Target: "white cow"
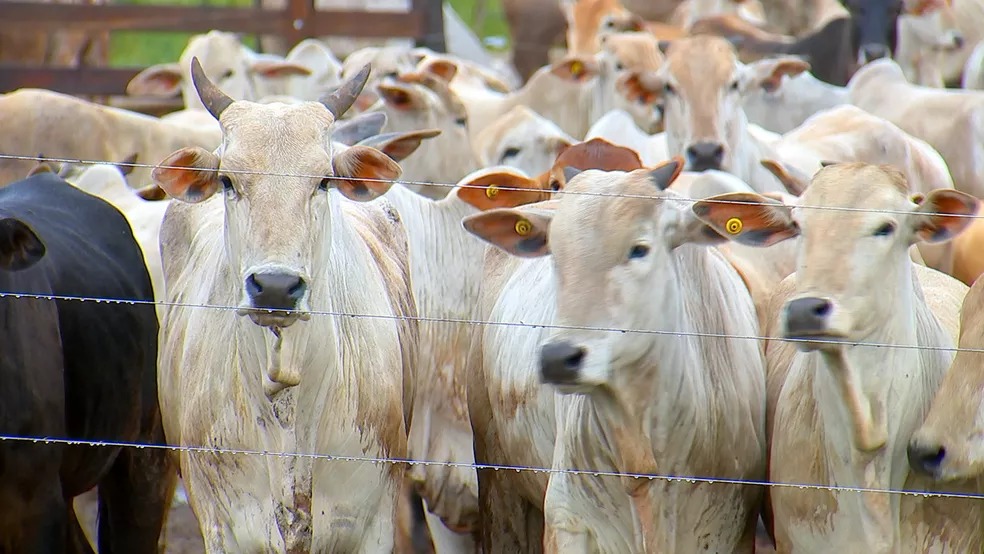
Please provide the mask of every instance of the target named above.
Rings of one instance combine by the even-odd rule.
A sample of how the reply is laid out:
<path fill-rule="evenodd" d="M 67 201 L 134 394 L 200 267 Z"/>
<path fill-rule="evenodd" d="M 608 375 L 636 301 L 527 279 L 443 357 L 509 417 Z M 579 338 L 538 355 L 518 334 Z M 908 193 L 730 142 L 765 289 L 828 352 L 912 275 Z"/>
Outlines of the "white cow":
<path fill-rule="evenodd" d="M 766 246 L 801 235 L 797 271 L 776 290 L 764 336 L 781 336 L 798 342 L 767 342 L 770 439 L 770 480 L 783 483 L 802 483 L 883 490 L 931 490 L 937 487 L 907 471 L 906 448 L 910 435 L 920 423 L 952 357 L 958 309 L 968 288 L 949 276 L 910 262 L 908 248 L 917 241 L 946 241 L 967 226 L 978 205 L 977 199 L 950 189 L 935 190 L 914 204 L 903 174 L 891 167 L 849 162 L 821 168 L 793 209 L 756 194 L 720 195 L 694 204 L 693 211 L 722 235 L 752 246 Z M 973 500 L 839 490 L 774 487 L 770 489 L 778 551 L 783 552 L 845 550 L 884 553 L 906 551 L 917 545 L 920 552 L 967 552 L 981 549 L 980 534 L 971 540 L 957 530 L 979 523 L 980 509 Z"/>
<path fill-rule="evenodd" d="M 525 258 L 553 255 L 553 264 L 540 264 L 542 303 L 556 304 L 556 324 L 564 328 L 551 331 L 539 350 L 539 377 L 563 393 L 578 393 L 558 408 L 557 444 L 553 452 L 553 468 L 683 475 L 758 480 L 765 476 L 765 363 L 757 342 L 719 337 L 684 337 L 675 332 L 757 336 L 758 328 L 753 303 L 739 275 L 718 251 L 703 246 L 724 241 L 689 212 L 690 203 L 665 190 L 683 167 L 683 160 L 676 159 L 657 168 L 624 173 L 588 170 L 569 181 L 555 211 L 535 207 L 492 210 L 464 219 L 466 229 L 513 255 Z M 762 490 L 756 487 L 595 476 L 560 472 L 551 474 L 546 492 L 544 545 L 547 552 L 752 552 Z M 646 331 L 622 333 L 604 330 L 614 327 Z M 601 199 L 596 192 L 620 197 Z"/>
<path fill-rule="evenodd" d="M 502 188 L 532 188 L 536 183 L 520 172 L 501 166 L 477 171 L 465 176 L 447 196 L 437 201 L 416 193 L 401 185 L 393 187 L 385 196 L 396 206 L 407 229 L 409 239 L 410 271 L 415 301 L 423 320 L 419 324 L 419 356 L 415 364 L 414 382 L 423 384 L 414 390 L 408 452 L 412 459 L 463 464 L 474 463 L 472 432 L 465 395 L 466 363 L 472 335 L 482 328 L 471 324 L 447 322 L 480 319 L 476 299 L 482 282 L 485 245 L 468 234 L 461 226 L 461 219 L 478 211 L 499 207 L 510 207 L 538 200 L 545 194 L 541 191 L 498 190 Z M 416 465 L 411 468 L 410 475 L 430 511 L 441 519 L 428 518 L 437 553 L 473 550 L 471 534 L 481 526 L 478 511 L 478 485 L 474 469 L 462 466 Z"/>
<path fill-rule="evenodd" d="M 330 142 L 333 123 L 353 104 L 369 73 L 368 66 L 321 103 L 263 104 L 236 101 L 212 84 L 194 59 L 191 76 L 205 108 L 223 124 L 223 143 L 215 152 L 189 147 L 173 153 L 154 174 L 155 183 L 180 202 L 171 202 L 161 229 L 161 248 L 168 299 L 173 303 L 237 307 L 233 310 L 168 306 L 161 326 L 159 388 L 165 434 L 171 444 L 387 458 L 406 456 L 405 394 L 410 391 L 416 336 L 404 229 L 395 210 L 387 202 L 361 203 L 384 194 L 399 174 L 398 164 L 377 149 L 358 145 L 336 153 Z M 404 473 L 403 465 L 343 462 L 305 457 L 244 456 L 182 451 L 180 467 L 209 552 L 248 551 L 314 551 L 379 552 L 393 549 L 396 504 Z M 324 313 L 377 315 L 381 317 L 349 317 Z"/>
<path fill-rule="evenodd" d="M 513 108 L 480 132 L 475 139 L 474 148 L 481 166 L 504 165 L 516 168 L 529 175 L 538 175 L 550 168 L 559 153 L 577 141 L 555 124 L 523 104 Z"/>
<path fill-rule="evenodd" d="M 848 85 L 850 102 L 864 110 L 890 121 L 911 135 L 927 142 L 941 154 L 950 170 L 956 189 L 978 197 L 984 197 L 984 180 L 980 179 L 984 171 L 984 92 L 976 91 L 944 90 L 913 85 L 907 81 L 899 65 L 892 60 L 882 59 L 863 66 L 852 78 Z"/>
<path fill-rule="evenodd" d="M 760 161 L 774 155 L 766 143 L 750 131 L 747 117 L 742 107 L 742 95 L 768 82 L 777 83 L 783 75 L 801 73 L 807 66 L 801 59 L 785 58 L 772 65 L 769 71 L 761 72 L 740 63 L 730 42 L 720 37 L 700 35 L 674 41 L 668 48 L 666 62 L 658 72 L 648 75 L 646 86 L 652 93 L 660 95 L 665 106 L 665 127 L 669 156 L 685 156 L 688 170 L 718 169 L 732 173 L 761 192 L 784 192 L 781 182 L 761 166 Z"/>

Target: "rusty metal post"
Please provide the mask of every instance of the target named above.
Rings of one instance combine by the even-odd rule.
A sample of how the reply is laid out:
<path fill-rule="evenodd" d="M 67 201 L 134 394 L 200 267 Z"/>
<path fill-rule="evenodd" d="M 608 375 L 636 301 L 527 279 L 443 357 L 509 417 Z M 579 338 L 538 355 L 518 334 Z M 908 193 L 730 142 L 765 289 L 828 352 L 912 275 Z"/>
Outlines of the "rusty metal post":
<path fill-rule="evenodd" d="M 311 21 L 312 16 L 315 11 L 314 0 L 288 0 L 285 36 L 288 42 L 287 50 L 291 50 L 297 43 L 306 38 L 310 38 L 314 36 Z"/>

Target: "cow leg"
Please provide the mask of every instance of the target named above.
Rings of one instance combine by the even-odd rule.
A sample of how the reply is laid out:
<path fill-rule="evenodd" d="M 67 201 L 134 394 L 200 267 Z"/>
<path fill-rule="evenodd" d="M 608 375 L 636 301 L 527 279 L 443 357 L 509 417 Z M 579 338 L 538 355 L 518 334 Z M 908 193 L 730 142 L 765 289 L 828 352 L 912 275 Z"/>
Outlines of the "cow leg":
<path fill-rule="evenodd" d="M 158 448 L 123 448 L 108 473 L 99 484 L 99 530 L 98 541 L 100 554 L 158 552 L 161 536 L 177 483 L 177 475 L 174 457 L 166 450 Z M 163 431 L 158 423 L 150 444 L 164 444 Z"/>
<path fill-rule="evenodd" d="M 505 554 L 520 552 L 532 554 L 542 551 L 543 539 L 543 523 L 541 511 L 530 504 L 507 483 L 503 482 L 502 473 L 489 469 L 481 469 L 479 473 L 479 499 L 482 529 L 481 537 L 484 554 L 500 553 Z"/>

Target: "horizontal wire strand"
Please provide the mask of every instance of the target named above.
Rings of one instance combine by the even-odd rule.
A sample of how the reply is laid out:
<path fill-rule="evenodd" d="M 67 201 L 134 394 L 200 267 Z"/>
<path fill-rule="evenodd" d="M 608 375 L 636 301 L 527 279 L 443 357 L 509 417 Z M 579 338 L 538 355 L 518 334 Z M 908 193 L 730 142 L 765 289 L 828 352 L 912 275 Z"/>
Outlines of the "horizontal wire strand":
<path fill-rule="evenodd" d="M 682 481 L 693 483 L 718 484 L 822 490 L 864 493 L 876 493 L 931 497 L 984 499 L 984 494 L 913 490 L 909 489 L 889 489 L 768 481 L 758 480 L 625 472 L 601 470 L 588 470 L 569 468 L 555 468 L 425 460 L 417 460 L 406 458 L 382 458 L 376 457 L 226 448 L 218 447 L 165 445 L 117 441 L 101 441 L 44 437 L 33 437 L 0 435 L 0 441 L 99 447 L 153 449 L 203 454 L 253 455 L 275 457 L 309 458 L 320 460 L 380 464 L 397 464 L 470 468 L 478 470 L 485 469 L 507 471 L 578 475 L 601 477 L 626 477 L 673 482 Z"/>
<path fill-rule="evenodd" d="M 606 327 L 563 325 L 552 323 L 528 323 L 520 321 L 497 321 L 473 319 L 381 314 L 368 314 L 348 312 L 317 310 L 300 311 L 294 310 L 268 310 L 260 308 L 243 308 L 232 306 L 161 301 L 104 298 L 62 295 L 10 292 L 0 291 L 0 298 L 23 298 L 43 300 L 54 300 L 136 305 L 146 305 L 187 308 L 196 308 L 235 311 L 242 309 L 257 313 L 278 313 L 393 320 L 404 320 L 431 323 L 442 323 L 471 325 L 551 329 L 658 335 L 678 337 L 710 338 L 820 344 L 836 344 L 846 346 L 855 346 L 950 352 L 984 353 L 984 348 L 969 348 L 920 345 L 911 345 L 813 338 L 807 339 L 683 331 L 676 331 Z"/>
<path fill-rule="evenodd" d="M 173 169 L 187 171 L 215 171 L 211 169 L 203 169 L 133 162 L 118 162 L 54 157 L 6 154 L 0 154 L 0 159 L 42 162 L 53 162 L 80 165 L 111 165 L 115 166 L 148 169 Z M 251 175 L 316 179 L 347 180 L 351 178 L 342 176 L 328 176 L 317 174 L 266 172 L 262 171 L 222 169 L 222 173 L 233 175 Z M 447 188 L 467 188 L 486 189 L 484 185 L 441 183 L 437 182 L 374 178 L 360 178 L 361 181 L 369 182 Z M 911 215 L 912 211 L 848 207 L 803 205 L 797 204 L 789 208 L 796 208 L 845 212 L 878 213 L 901 215 Z M 541 191 L 556 194 L 619 198 L 636 198 L 654 200 L 661 200 L 659 196 L 632 194 L 585 191 L 572 191 L 565 189 L 551 191 Z M 704 198 L 691 198 L 678 195 L 673 200 L 693 203 L 700 202 L 719 204 L 735 204 L 745 206 L 779 206 L 778 201 L 760 202 Z M 939 212 L 919 212 L 926 216 L 939 215 L 957 218 L 984 219 L 984 213 L 977 215 L 954 214 Z M 501 186 L 496 185 L 497 190 L 529 192 L 531 188 Z M 508 166 L 500 166 L 506 169 L 517 170 Z"/>

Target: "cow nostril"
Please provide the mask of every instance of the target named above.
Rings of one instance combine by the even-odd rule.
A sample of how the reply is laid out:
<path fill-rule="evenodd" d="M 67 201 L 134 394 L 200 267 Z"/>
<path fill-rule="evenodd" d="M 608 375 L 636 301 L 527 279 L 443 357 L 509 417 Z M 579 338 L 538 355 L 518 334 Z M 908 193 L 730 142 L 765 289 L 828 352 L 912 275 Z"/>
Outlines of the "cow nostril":
<path fill-rule="evenodd" d="M 290 296 L 299 298 L 304 292 L 306 288 L 306 284 L 303 280 L 299 278 L 296 284 L 289 288 L 288 293 Z"/>
<path fill-rule="evenodd" d="M 927 447 L 910 443 L 907 449 L 907 454 L 911 467 L 917 471 L 931 475 L 937 473 L 946 456 L 946 449 L 942 446 L 937 447 L 933 446 Z"/>
<path fill-rule="evenodd" d="M 580 367 L 582 363 L 586 353 L 583 348 L 577 348 L 577 350 L 570 355 L 564 362 L 567 367 L 571 369 L 576 369 Z"/>
<path fill-rule="evenodd" d="M 255 277 L 255 274 L 252 274 L 247 277 L 246 282 L 247 293 L 252 297 L 261 294 L 263 290 L 262 286 L 258 283 Z"/>
<path fill-rule="evenodd" d="M 830 302 L 825 301 L 812 307 L 812 312 L 815 316 L 820 317 L 825 317 L 829 314 L 831 310 L 831 306 Z"/>

